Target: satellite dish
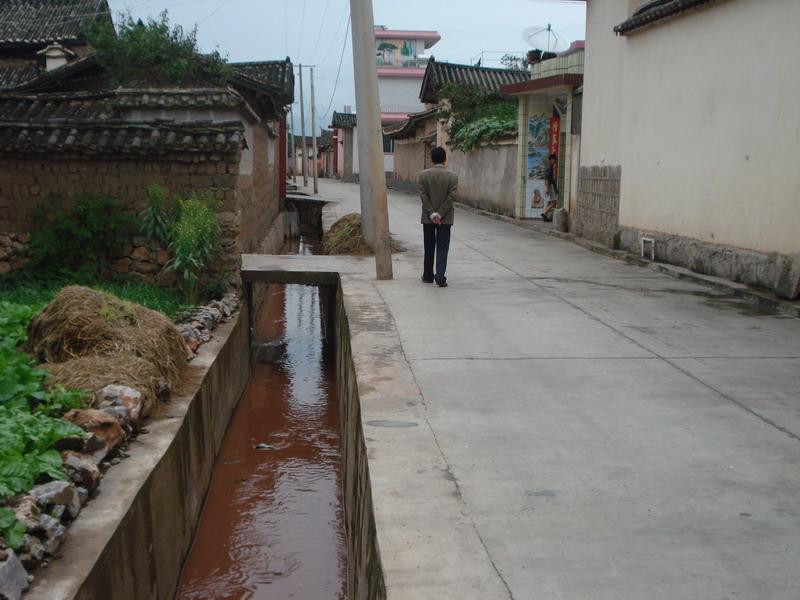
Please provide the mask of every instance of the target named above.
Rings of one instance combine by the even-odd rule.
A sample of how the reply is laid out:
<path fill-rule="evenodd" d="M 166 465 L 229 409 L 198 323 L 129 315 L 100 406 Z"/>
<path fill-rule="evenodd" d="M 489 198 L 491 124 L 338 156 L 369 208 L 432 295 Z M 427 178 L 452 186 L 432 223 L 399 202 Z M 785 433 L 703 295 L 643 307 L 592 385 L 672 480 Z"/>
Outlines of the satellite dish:
<path fill-rule="evenodd" d="M 529 48 L 550 52 L 561 52 L 569 49 L 570 44 L 553 30 L 550 23 L 545 26 L 534 26 L 524 29 L 522 36 L 524 41 L 529 44 Z"/>

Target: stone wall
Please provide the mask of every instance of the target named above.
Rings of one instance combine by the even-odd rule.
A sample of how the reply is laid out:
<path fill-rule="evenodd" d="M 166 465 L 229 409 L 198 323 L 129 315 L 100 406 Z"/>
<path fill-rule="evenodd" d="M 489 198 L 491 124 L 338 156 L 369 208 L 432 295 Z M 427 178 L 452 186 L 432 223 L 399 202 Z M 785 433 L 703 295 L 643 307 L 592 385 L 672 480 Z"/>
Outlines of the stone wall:
<path fill-rule="evenodd" d="M 394 171 L 392 177 L 393 186 L 394 185 L 401 189 L 407 189 L 416 188 L 419 173 L 426 168 L 426 156 L 430 150 L 430 146 L 421 141 L 413 140 L 396 140 L 394 148 Z"/>
<path fill-rule="evenodd" d="M 27 244 L 29 240 L 29 235 L 25 233 L 4 232 L 0 231 L 0 276 L 23 267 L 29 263 Z"/>
<path fill-rule="evenodd" d="M 588 167 L 580 166 L 578 180 L 578 190 L 576 206 L 576 214 L 571 230 L 578 236 L 599 242 L 612 247 L 618 247 L 621 166 L 592 166 Z"/>

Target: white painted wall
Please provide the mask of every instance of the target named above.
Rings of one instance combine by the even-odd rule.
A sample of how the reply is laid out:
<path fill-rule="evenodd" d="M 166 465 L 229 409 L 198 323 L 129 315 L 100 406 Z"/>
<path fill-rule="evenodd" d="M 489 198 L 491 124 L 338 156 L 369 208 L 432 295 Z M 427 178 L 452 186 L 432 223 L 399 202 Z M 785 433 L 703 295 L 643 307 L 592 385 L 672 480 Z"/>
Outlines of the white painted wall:
<path fill-rule="evenodd" d="M 378 77 L 380 106 L 382 112 L 420 112 L 425 110 L 425 105 L 419 100 L 419 96 L 422 80 L 421 78 L 390 77 Z"/>
<path fill-rule="evenodd" d="M 581 165 L 622 164 L 620 225 L 663 232 L 765 252 L 800 252 L 800 75 L 796 61 L 800 46 L 796 31 L 800 18 L 800 3 L 796 0 L 729 0 L 717 2 L 625 37 L 615 38 L 612 27 L 623 20 L 630 0 L 606 0 L 601 10 L 596 2 L 588 2 L 587 71 L 584 90 L 584 113 Z"/>

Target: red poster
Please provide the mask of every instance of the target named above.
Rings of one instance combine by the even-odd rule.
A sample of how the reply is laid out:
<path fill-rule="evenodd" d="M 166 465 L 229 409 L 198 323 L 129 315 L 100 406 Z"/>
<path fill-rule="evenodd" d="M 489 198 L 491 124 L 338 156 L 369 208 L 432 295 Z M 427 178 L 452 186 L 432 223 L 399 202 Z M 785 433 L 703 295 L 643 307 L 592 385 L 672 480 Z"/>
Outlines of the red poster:
<path fill-rule="evenodd" d="M 557 157 L 559 154 L 560 126 L 560 116 L 554 116 L 550 118 L 549 137 L 549 155 L 555 154 Z"/>

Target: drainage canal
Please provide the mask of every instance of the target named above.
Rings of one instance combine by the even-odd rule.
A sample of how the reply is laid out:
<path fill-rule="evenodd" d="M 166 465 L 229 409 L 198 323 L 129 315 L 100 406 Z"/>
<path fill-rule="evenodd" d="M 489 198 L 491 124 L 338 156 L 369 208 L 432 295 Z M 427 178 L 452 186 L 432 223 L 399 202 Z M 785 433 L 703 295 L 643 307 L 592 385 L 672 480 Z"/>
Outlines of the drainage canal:
<path fill-rule="evenodd" d="M 347 596 L 347 552 L 341 494 L 341 446 L 333 345 L 325 342 L 325 289 L 299 285 L 272 285 L 267 287 L 255 319 L 251 380 L 233 416 L 223 442 L 192 548 L 183 569 L 176 598 L 185 600 L 202 598 L 341 599 Z M 294 253 L 313 254 L 313 245 L 301 239 Z"/>

